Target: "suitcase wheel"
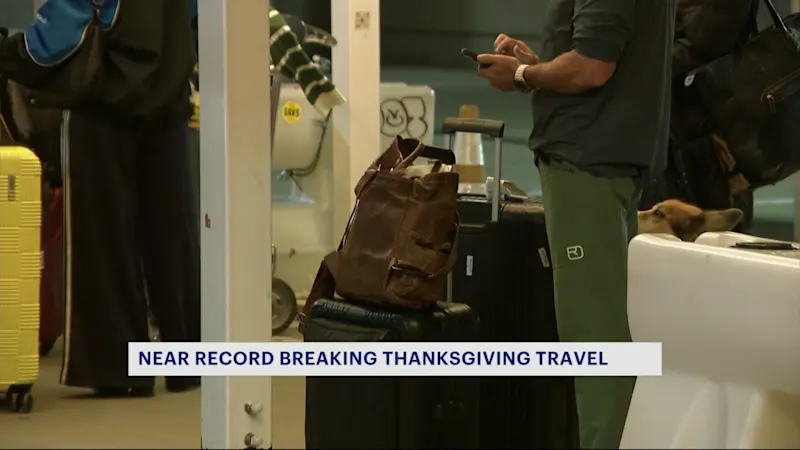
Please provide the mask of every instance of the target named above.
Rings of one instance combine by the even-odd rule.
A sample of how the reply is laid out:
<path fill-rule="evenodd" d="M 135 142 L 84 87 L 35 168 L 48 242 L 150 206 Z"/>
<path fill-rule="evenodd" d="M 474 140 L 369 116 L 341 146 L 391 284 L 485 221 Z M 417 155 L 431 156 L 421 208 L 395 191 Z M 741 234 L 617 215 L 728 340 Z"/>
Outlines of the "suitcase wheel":
<path fill-rule="evenodd" d="M 32 411 L 34 404 L 34 398 L 30 392 L 19 392 L 13 389 L 6 392 L 6 402 L 11 411 L 18 413 L 28 414 Z"/>

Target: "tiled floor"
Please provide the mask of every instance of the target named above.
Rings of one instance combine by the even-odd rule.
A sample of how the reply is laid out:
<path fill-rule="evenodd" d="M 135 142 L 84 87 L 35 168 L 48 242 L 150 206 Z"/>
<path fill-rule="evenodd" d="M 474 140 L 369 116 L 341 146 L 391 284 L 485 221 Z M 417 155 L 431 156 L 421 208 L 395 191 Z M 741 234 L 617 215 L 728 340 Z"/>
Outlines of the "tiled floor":
<path fill-rule="evenodd" d="M 96 399 L 86 396 L 86 391 L 62 387 L 57 383 L 62 351 L 57 347 L 49 357 L 43 359 L 40 382 L 34 388 L 36 406 L 31 414 L 14 414 L 0 408 L 0 449 L 49 448 L 100 448 L 104 449 L 123 448 L 160 449 L 199 448 L 200 426 L 200 391 L 181 394 L 169 394 L 160 385 L 156 397 L 149 399 Z M 300 377 L 273 378 L 273 447 L 283 449 L 304 448 L 304 379 Z M 299 340 L 300 336 L 295 326 L 274 340 Z"/>

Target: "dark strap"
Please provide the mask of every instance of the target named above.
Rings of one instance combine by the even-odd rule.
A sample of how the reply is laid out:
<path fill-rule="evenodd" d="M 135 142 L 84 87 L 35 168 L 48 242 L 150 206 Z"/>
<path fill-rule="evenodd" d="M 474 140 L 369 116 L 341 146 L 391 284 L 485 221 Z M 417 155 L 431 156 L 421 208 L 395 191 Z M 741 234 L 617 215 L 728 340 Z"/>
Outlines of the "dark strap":
<path fill-rule="evenodd" d="M 11 132 L 7 122 L 4 117 L 0 114 L 0 145 L 5 146 L 11 146 L 19 144 Z"/>
<path fill-rule="evenodd" d="M 298 314 L 299 322 L 298 328 L 300 333 L 304 334 L 306 325 L 308 322 L 312 306 L 317 300 L 325 298 L 329 299 L 333 297 L 335 290 L 335 280 L 324 259 L 320 265 L 312 287 L 308 295 L 302 311 Z"/>
<path fill-rule="evenodd" d="M 744 46 L 753 38 L 759 34 L 758 17 L 759 5 L 762 0 L 751 0 L 751 10 L 748 19 L 738 37 L 734 43 L 733 50 L 732 49 L 733 54 L 738 56 L 742 54 L 744 50 Z"/>
<path fill-rule="evenodd" d="M 314 302 L 322 298 L 332 299 L 335 292 L 336 283 L 334 275 L 330 270 L 324 258 L 320 265 L 311 289 L 306 299 L 303 309 L 298 315 L 299 323 L 298 328 L 301 334 L 303 334 L 311 312 Z M 365 187 L 373 181 L 378 169 L 374 170 L 368 170 L 359 181 L 355 189 L 356 200 L 343 235 L 335 252 L 341 251 L 349 233 L 356 210 L 358 207 L 361 193 Z M 386 157 L 386 152 L 378 160 L 379 165 L 382 159 Z"/>
<path fill-rule="evenodd" d="M 754 37 L 759 33 L 758 20 L 758 16 L 759 6 L 760 0 L 751 0 L 751 10 L 746 29 L 747 30 L 746 35 L 744 39 L 742 39 L 742 44 L 748 40 Z"/>
<path fill-rule="evenodd" d="M 766 7 L 775 28 L 780 31 L 785 40 L 793 47 L 795 51 L 800 51 L 800 40 L 794 30 L 790 29 L 776 8 L 771 0 L 760 0 L 764 5 Z M 757 20 L 758 2 L 754 2 L 757 4 L 752 7 L 754 12 L 752 15 L 751 31 L 753 35 L 758 34 Z"/>
<path fill-rule="evenodd" d="M 772 0 L 761 0 L 764 4 L 768 11 L 774 25 L 776 29 L 781 30 L 785 36 L 789 38 L 793 38 L 794 36 L 792 32 L 788 27 L 784 21 L 782 17 L 773 4 Z"/>
<path fill-rule="evenodd" d="M 324 258 L 319 267 L 310 291 L 306 299 L 303 309 L 298 315 L 299 323 L 298 328 L 301 334 L 303 334 L 311 312 L 314 302 L 320 299 L 332 299 L 335 293 L 336 281 Z M 358 203 L 357 199 L 345 230 L 335 253 L 342 250 L 345 241 L 349 233 L 352 222 Z"/>
<path fill-rule="evenodd" d="M 685 196 L 685 200 L 692 204 L 697 204 L 697 198 L 694 186 L 690 181 L 688 175 L 688 168 L 684 158 L 685 142 L 680 142 L 677 140 L 673 140 L 673 144 L 668 147 L 668 154 L 671 164 L 675 171 L 676 177 L 676 181 L 682 191 L 679 195 Z M 665 200 L 676 193 L 666 192 L 666 196 L 661 201 Z"/>
<path fill-rule="evenodd" d="M 675 125 L 671 127 L 671 133 L 668 148 L 668 155 L 669 162 L 676 171 L 677 182 L 682 189 L 687 201 L 696 205 L 696 194 L 688 177 L 687 167 L 683 152 L 686 147 L 688 140 L 687 134 L 680 121 L 673 118 L 672 122 Z"/>

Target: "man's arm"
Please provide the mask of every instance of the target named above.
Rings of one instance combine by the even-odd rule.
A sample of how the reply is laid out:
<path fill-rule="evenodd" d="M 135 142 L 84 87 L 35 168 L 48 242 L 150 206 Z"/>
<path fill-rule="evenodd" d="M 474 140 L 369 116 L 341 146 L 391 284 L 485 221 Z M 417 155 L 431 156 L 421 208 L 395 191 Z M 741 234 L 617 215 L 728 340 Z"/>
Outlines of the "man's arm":
<path fill-rule="evenodd" d="M 673 65 L 673 79 L 682 79 L 691 71 L 707 63 L 732 51 L 738 39 L 742 36 L 748 26 L 754 18 L 758 3 L 753 0 L 685 0 L 678 3 L 680 11 L 682 36 L 677 36 L 672 55 Z"/>
<path fill-rule="evenodd" d="M 621 56 L 634 31 L 634 14 L 635 0 L 576 0 L 573 18 L 573 49 L 557 57 L 551 61 L 529 66 L 525 72 L 525 79 L 530 86 L 540 89 L 563 93 L 579 93 L 602 86 L 610 79 L 616 69 L 616 63 Z"/>

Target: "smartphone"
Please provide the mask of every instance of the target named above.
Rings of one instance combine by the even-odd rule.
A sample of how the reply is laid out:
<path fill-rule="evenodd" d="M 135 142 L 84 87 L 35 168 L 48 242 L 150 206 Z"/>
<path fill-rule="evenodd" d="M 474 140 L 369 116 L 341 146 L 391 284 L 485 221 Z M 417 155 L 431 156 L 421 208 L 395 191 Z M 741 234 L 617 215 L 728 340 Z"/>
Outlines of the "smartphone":
<path fill-rule="evenodd" d="M 786 242 L 773 242 L 758 241 L 754 242 L 742 242 L 736 243 L 731 247 L 735 248 L 757 250 L 771 250 L 776 251 L 797 250 L 792 243 Z"/>
<path fill-rule="evenodd" d="M 462 48 L 461 53 L 464 57 L 472 60 L 477 63 L 478 53 L 477 53 L 466 48 Z M 479 67 L 482 68 L 486 68 L 490 66 L 491 65 L 483 64 L 479 63 Z"/>

